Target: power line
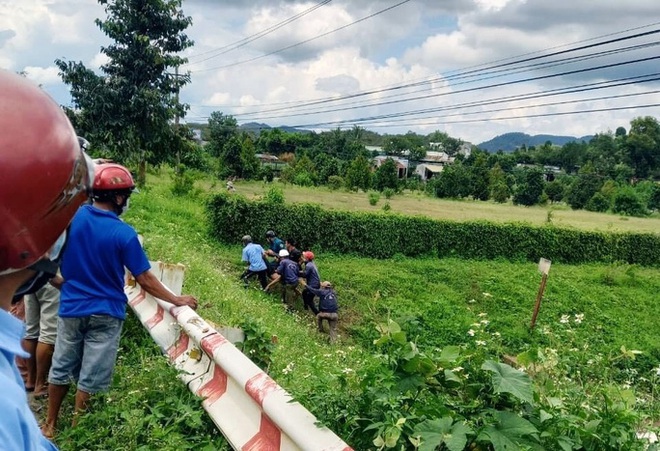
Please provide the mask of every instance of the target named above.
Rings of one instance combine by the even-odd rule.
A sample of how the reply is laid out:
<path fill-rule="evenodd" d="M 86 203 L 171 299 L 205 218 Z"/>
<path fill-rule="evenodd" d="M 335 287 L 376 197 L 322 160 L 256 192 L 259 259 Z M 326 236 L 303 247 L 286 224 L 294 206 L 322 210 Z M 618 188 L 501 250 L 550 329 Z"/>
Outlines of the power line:
<path fill-rule="evenodd" d="M 452 83 L 447 85 L 452 87 L 462 85 L 518 74 L 530 71 L 530 69 L 545 69 L 588 60 L 660 45 L 660 40 L 655 42 L 595 53 L 552 61 L 532 64 L 518 68 L 512 68 L 493 71 L 480 78 L 456 83 Z M 286 109 L 282 108 L 277 110 L 285 112 L 288 110 L 294 110 L 291 113 L 277 116 L 259 116 L 252 120 L 258 120 L 277 119 L 305 115 L 349 110 L 354 109 L 393 104 L 449 95 L 455 93 L 466 92 L 466 90 L 457 90 L 459 91 L 448 92 L 407 98 L 394 101 L 385 101 L 362 103 L 363 101 L 354 102 L 345 104 L 340 107 L 329 109 L 304 109 L 292 108 Z M 431 90 L 431 88 L 413 92 L 383 97 L 384 100 L 402 96 Z M 253 112 L 236 115 L 240 118 L 253 115 Z M 555 75 L 558 76 L 569 74 L 569 71 Z M 518 82 L 523 82 L 537 79 L 523 79 Z M 595 70 L 605 66 L 600 66 L 586 70 Z M 481 88 L 471 88 L 470 90 L 483 89 Z M 500 84 L 491 86 L 502 86 Z M 483 88 L 491 87 L 487 85 Z M 459 75 L 458 79 L 463 78 Z"/>
<path fill-rule="evenodd" d="M 322 125 L 336 125 L 365 123 L 383 119 L 396 118 L 448 111 L 480 107 L 499 104 L 507 102 L 516 102 L 554 96 L 579 93 L 597 90 L 651 82 L 660 80 L 660 73 L 656 73 L 641 76 L 629 77 L 608 81 L 591 83 L 523 94 L 506 96 L 479 101 L 468 102 L 439 107 L 428 108 L 404 112 L 391 113 L 367 117 L 323 122 Z M 398 122 L 408 120 L 408 117 L 397 121 L 393 120 L 389 122 Z M 583 101 L 582 98 L 577 101 Z"/>
<path fill-rule="evenodd" d="M 279 29 L 312 12 L 321 7 L 326 5 L 333 0 L 324 0 L 299 13 L 261 31 L 221 47 L 201 53 L 192 57 L 199 57 L 213 53 L 215 54 L 208 57 L 191 63 L 185 64 L 188 66 L 198 64 L 242 47 Z"/>
<path fill-rule="evenodd" d="M 393 9 L 410 1 L 411 0 L 404 0 L 396 4 L 371 14 L 348 24 L 311 38 L 276 50 L 256 57 L 221 66 L 214 67 L 190 72 L 194 73 L 206 72 L 208 71 L 227 68 L 255 61 L 299 46 L 336 32 L 357 24 Z"/>
<path fill-rule="evenodd" d="M 657 29 L 649 31 L 608 40 L 584 46 L 581 46 L 538 56 L 531 58 L 526 58 L 503 64 L 496 64 L 488 66 L 480 70 L 469 70 L 461 71 L 448 75 L 444 77 L 440 76 L 419 82 L 407 83 L 381 89 L 370 90 L 357 93 L 305 102 L 291 107 L 283 107 L 243 113 L 239 116 L 257 115 L 270 112 L 286 111 L 291 109 L 336 102 L 361 97 L 420 86 L 427 85 L 437 82 L 466 78 L 470 75 L 474 76 L 480 72 L 489 71 L 521 63 L 578 51 L 593 47 L 606 45 L 627 40 L 634 39 L 660 33 L 660 29 Z M 417 100 L 417 98 L 412 98 L 412 100 Z"/>

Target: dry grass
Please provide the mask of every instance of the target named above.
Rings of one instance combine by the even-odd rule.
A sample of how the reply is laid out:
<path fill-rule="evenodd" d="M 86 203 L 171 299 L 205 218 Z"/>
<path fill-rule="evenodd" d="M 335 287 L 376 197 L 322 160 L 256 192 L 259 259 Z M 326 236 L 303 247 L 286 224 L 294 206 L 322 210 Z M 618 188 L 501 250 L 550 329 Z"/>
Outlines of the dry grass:
<path fill-rule="evenodd" d="M 567 205 L 554 205 L 527 207 L 468 200 L 451 200 L 431 198 L 421 193 L 406 192 L 395 196 L 388 200 L 382 195 L 376 207 L 369 205 L 368 194 L 363 192 L 356 193 L 343 190 L 333 191 L 325 187 L 305 188 L 288 184 L 265 184 L 261 182 L 237 182 L 235 185 L 237 192 L 250 198 L 263 195 L 272 185 L 282 189 L 287 202 L 304 203 L 317 203 L 327 208 L 351 211 L 380 211 L 385 203 L 389 202 L 394 212 L 410 215 L 420 215 L 432 218 L 456 221 L 485 220 L 500 222 L 524 222 L 536 225 L 546 224 L 550 215 L 552 223 L 560 227 L 605 231 L 624 232 L 639 232 L 660 234 L 660 218 L 657 214 L 649 218 L 620 217 L 616 215 L 590 212 L 582 210 L 571 210 Z"/>

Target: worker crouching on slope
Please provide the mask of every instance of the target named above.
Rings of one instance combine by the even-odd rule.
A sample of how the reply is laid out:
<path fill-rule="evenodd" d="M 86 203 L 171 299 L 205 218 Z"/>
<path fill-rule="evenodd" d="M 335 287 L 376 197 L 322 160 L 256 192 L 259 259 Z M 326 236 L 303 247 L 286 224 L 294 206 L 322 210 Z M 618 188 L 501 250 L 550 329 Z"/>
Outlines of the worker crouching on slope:
<path fill-rule="evenodd" d="M 332 285 L 329 281 L 325 281 L 320 284 L 319 290 L 308 286 L 307 288 L 311 293 L 319 297 L 319 313 L 316 315 L 318 328 L 319 332 L 324 332 L 323 323 L 324 319 L 328 322 L 330 341 L 332 343 L 336 341 L 337 337 L 338 313 L 339 308 L 336 293 Z"/>
<path fill-rule="evenodd" d="M 111 383 L 121 331 L 126 314 L 127 297 L 124 292 L 125 266 L 143 289 L 153 296 L 178 306 L 197 307 L 197 299 L 188 295 L 177 296 L 167 289 L 150 271 L 150 264 L 134 229 L 118 218 L 126 210 L 135 187 L 131 174 L 125 167 L 117 164 L 101 164 L 96 167 L 93 188 L 93 204 L 83 206 L 77 211 L 69 229 L 68 242 L 62 258 L 61 271 L 64 281 L 61 292 L 57 337 L 49 379 L 49 396 L 47 420 L 41 430 L 48 438 L 54 435 L 61 406 L 71 382 L 77 382 L 74 417 L 88 408 L 91 395 L 106 391 Z"/>

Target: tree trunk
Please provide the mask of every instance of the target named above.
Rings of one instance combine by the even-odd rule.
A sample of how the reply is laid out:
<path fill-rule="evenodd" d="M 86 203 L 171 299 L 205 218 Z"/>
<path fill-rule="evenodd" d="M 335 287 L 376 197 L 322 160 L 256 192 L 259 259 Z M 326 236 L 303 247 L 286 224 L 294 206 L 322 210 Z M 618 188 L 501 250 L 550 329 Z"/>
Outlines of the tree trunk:
<path fill-rule="evenodd" d="M 139 163 L 138 169 L 137 186 L 140 188 L 144 187 L 146 183 L 146 162 L 143 158 Z"/>

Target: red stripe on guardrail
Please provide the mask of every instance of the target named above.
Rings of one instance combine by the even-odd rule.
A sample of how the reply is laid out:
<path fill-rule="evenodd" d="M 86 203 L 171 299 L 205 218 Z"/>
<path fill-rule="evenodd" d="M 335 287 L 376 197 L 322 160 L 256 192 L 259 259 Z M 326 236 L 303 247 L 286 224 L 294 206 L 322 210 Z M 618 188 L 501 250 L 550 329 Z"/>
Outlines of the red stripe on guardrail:
<path fill-rule="evenodd" d="M 129 301 L 129 304 L 133 307 L 135 307 L 136 306 L 146 298 L 146 292 L 142 289 L 141 289 L 139 294 L 133 299 Z"/>
<path fill-rule="evenodd" d="M 181 356 L 187 349 L 190 341 L 190 339 L 188 335 L 182 331 L 181 331 L 174 345 L 173 345 L 166 351 L 171 360 L 174 360 Z"/>
<path fill-rule="evenodd" d="M 276 382 L 265 373 L 259 373 L 249 379 L 245 385 L 245 391 L 263 408 L 263 401 L 267 395 L 277 390 L 278 386 Z"/>
<path fill-rule="evenodd" d="M 261 416 L 260 427 L 259 432 L 246 443 L 241 449 L 243 451 L 280 451 L 281 445 L 281 432 L 277 426 L 268 418 L 268 416 L 262 413 Z"/>
<path fill-rule="evenodd" d="M 203 402 L 206 404 L 211 404 L 218 400 L 227 390 L 227 384 L 228 378 L 226 373 L 216 364 L 213 368 L 213 377 L 207 382 L 197 391 L 197 395 L 203 398 L 205 398 Z"/>
<path fill-rule="evenodd" d="M 201 340 L 201 346 L 204 351 L 210 356 L 214 355 L 215 348 L 223 345 L 229 343 L 229 342 L 225 337 L 218 333 L 214 333 L 205 337 Z"/>
<path fill-rule="evenodd" d="M 150 330 L 162 321 L 164 317 L 164 309 L 159 305 L 158 304 L 156 313 L 147 321 L 145 322 L 145 326 Z"/>

